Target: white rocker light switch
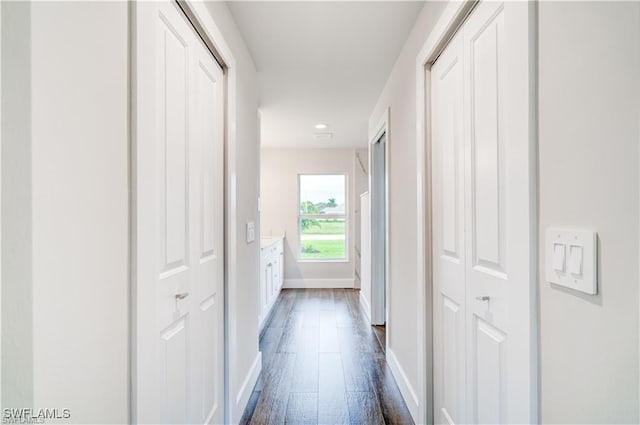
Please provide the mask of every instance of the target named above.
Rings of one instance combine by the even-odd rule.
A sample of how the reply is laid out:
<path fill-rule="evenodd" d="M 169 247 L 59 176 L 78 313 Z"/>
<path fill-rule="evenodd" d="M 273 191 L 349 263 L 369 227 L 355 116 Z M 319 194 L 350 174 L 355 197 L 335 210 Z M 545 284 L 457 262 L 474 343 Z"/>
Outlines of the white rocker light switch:
<path fill-rule="evenodd" d="M 575 230 L 555 228 L 548 228 L 546 234 L 545 250 L 546 254 L 546 280 L 550 283 L 593 295 L 597 294 L 597 234 L 593 231 Z"/>
<path fill-rule="evenodd" d="M 553 262 L 553 270 L 560 272 L 564 272 L 565 268 L 565 245 L 560 243 L 554 243 Z"/>
<path fill-rule="evenodd" d="M 583 250 L 581 246 L 573 245 L 570 246 L 568 270 L 570 274 L 581 276 L 582 272 Z"/>

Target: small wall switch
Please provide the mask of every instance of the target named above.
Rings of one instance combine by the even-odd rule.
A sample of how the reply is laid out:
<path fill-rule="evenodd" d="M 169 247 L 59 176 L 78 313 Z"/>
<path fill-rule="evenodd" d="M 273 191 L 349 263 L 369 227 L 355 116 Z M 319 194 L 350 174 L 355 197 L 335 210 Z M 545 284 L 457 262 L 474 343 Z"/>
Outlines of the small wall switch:
<path fill-rule="evenodd" d="M 550 283 L 593 295 L 597 294 L 597 233 L 593 231 L 575 230 L 548 228 L 546 234 L 545 250 L 546 254 L 546 280 Z"/>
<path fill-rule="evenodd" d="M 553 268 L 555 271 L 564 272 L 565 266 L 565 245 L 560 243 L 554 243 L 553 248 Z"/>
<path fill-rule="evenodd" d="M 571 245 L 569 252 L 569 258 L 568 269 L 569 273 L 578 276 L 582 275 L 583 250 L 582 246 Z"/>
<path fill-rule="evenodd" d="M 247 243 L 251 243 L 255 241 L 255 223 L 253 222 L 248 222 L 246 225 L 246 241 Z"/>

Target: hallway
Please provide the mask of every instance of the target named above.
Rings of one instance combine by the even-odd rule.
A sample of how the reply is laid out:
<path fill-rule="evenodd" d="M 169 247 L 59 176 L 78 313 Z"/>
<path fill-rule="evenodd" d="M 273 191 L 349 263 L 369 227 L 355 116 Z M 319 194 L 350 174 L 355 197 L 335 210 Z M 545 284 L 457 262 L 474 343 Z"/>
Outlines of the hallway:
<path fill-rule="evenodd" d="M 226 0 L 0 1 L 0 407 L 4 423 L 269 425 L 274 424 L 640 424 L 640 0 L 577 1 L 395 0 L 230 1 Z"/>
<path fill-rule="evenodd" d="M 358 299 L 359 291 L 347 289 L 285 289 L 281 294 L 271 320 L 265 329 L 260 341 L 260 349 L 263 355 L 263 372 L 255 388 L 241 422 L 243 424 L 278 424 L 282 423 L 313 424 L 413 424 L 410 414 L 386 363 L 384 351 L 364 316 Z"/>

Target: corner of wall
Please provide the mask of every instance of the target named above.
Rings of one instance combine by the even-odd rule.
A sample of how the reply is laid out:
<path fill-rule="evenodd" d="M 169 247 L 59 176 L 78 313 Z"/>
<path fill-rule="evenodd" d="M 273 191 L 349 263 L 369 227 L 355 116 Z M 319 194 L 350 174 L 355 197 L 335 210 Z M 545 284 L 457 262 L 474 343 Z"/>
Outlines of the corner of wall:
<path fill-rule="evenodd" d="M 230 419 L 231 423 L 238 423 L 241 419 L 260 374 L 262 370 L 262 354 L 259 350 L 258 352 L 237 393 L 233 402 L 233 410 Z"/>
<path fill-rule="evenodd" d="M 418 396 L 415 390 L 411 384 L 408 377 L 391 347 L 387 347 L 386 354 L 387 362 L 391 370 L 393 376 L 400 390 L 402 396 L 406 404 L 415 423 L 419 423 L 419 409 L 420 405 Z"/>

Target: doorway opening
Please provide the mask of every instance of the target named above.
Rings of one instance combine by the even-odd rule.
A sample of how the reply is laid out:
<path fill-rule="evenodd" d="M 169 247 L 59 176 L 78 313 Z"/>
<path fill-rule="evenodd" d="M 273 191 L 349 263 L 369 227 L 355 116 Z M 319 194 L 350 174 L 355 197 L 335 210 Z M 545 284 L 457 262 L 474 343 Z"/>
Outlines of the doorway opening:
<path fill-rule="evenodd" d="M 375 333 L 382 345 L 386 347 L 386 328 L 388 317 L 388 307 L 390 303 L 388 286 L 389 278 L 389 182 L 388 174 L 389 168 L 389 110 L 387 107 L 377 125 L 371 129 L 369 140 L 369 160 L 370 164 L 369 187 L 370 200 L 369 204 L 370 224 L 370 258 L 369 262 L 371 289 L 371 310 L 370 319 Z"/>
<path fill-rule="evenodd" d="M 371 231 L 371 245 L 372 289 L 373 306 L 372 311 L 372 325 L 385 326 L 386 322 L 386 304 L 387 266 L 386 262 L 387 252 L 387 179 L 386 156 L 387 135 L 385 130 L 371 145 Z"/>

